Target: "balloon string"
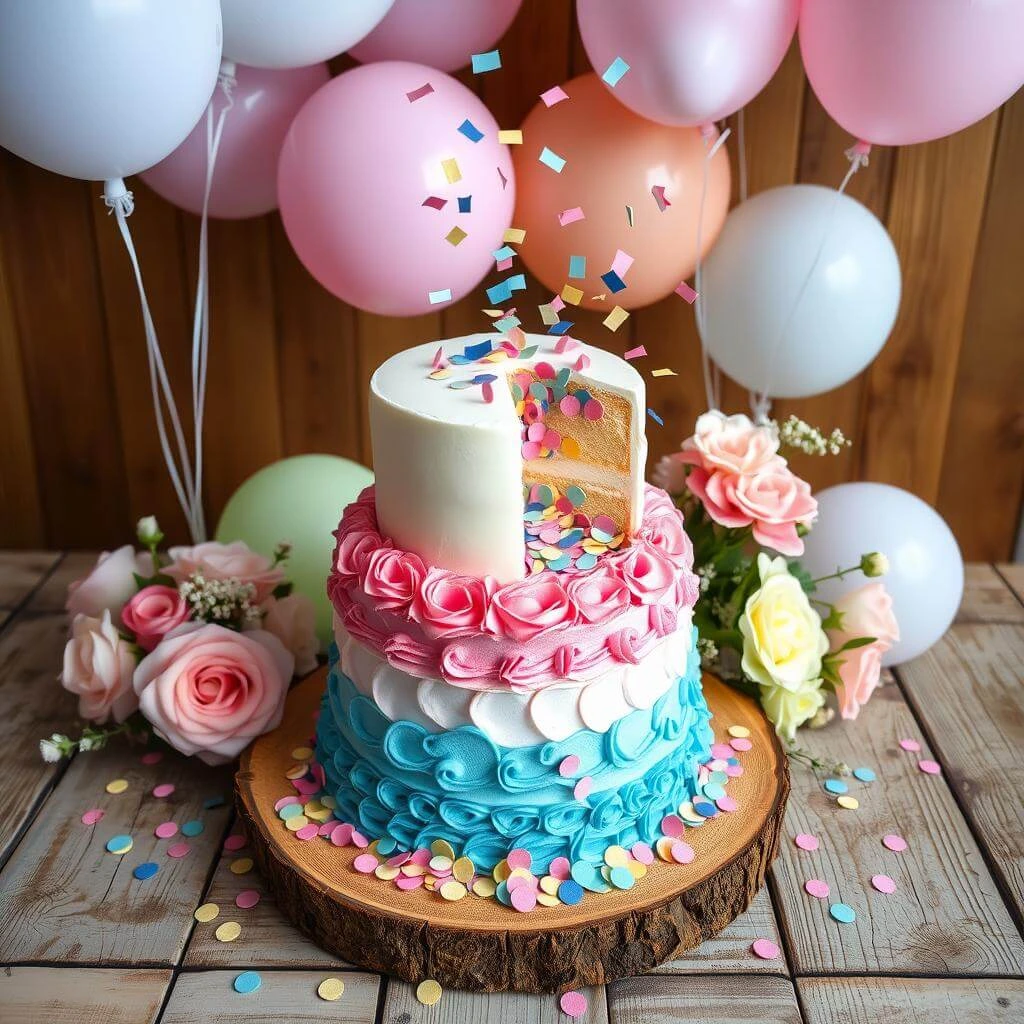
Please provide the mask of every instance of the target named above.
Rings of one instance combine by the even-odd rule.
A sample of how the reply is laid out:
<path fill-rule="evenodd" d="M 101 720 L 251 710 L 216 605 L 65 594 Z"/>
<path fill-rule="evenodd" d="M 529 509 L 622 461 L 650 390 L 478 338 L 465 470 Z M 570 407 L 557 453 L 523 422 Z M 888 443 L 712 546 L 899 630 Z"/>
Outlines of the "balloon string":
<path fill-rule="evenodd" d="M 195 492 L 186 443 L 167 374 L 145 290 L 140 266 L 127 219 L 134 210 L 134 198 L 121 179 L 109 179 L 104 184 L 103 200 L 109 212 L 114 214 L 132 266 L 138 291 L 145 333 L 152 399 L 162 453 L 177 499 L 186 519 L 191 537 L 195 543 L 198 536 L 197 525 L 194 514 Z M 170 420 L 181 465 L 180 469 L 172 448 L 165 420 L 164 405 Z"/>
<path fill-rule="evenodd" d="M 237 83 L 234 62 L 224 60 L 221 65 L 217 84 L 226 101 L 214 123 L 212 98 L 206 110 L 207 163 L 201 216 L 196 294 L 192 340 L 192 399 L 193 407 L 195 502 L 194 513 L 199 543 L 208 539 L 202 497 L 204 459 L 203 436 L 209 349 L 209 248 L 208 230 L 209 206 L 215 168 L 227 114 L 234 104 L 233 89 Z"/>
<path fill-rule="evenodd" d="M 709 411 L 720 407 L 720 378 L 708 352 L 705 342 L 706 305 L 702 289 L 702 274 L 703 268 L 702 251 L 704 218 L 709 186 L 710 162 L 732 132 L 728 127 L 712 144 L 713 126 L 708 125 L 701 128 L 705 149 L 702 173 L 702 186 L 697 225 L 696 241 L 695 290 L 697 295 L 693 305 L 700 344 L 702 371 L 707 407 Z"/>
<path fill-rule="evenodd" d="M 737 139 L 739 174 L 739 203 L 745 202 L 748 196 L 748 177 L 747 156 L 745 142 L 745 108 L 741 107 L 737 114 Z"/>
<path fill-rule="evenodd" d="M 817 249 L 769 355 L 768 366 L 763 389 L 760 393 L 750 392 L 751 409 L 755 422 L 763 424 L 769 422 L 772 403 L 770 398 L 771 380 L 777 356 L 800 305 L 821 260 L 830 235 L 839 202 L 853 176 L 860 168 L 868 164 L 870 145 L 859 141 L 844 153 L 850 165 L 833 197 Z"/>

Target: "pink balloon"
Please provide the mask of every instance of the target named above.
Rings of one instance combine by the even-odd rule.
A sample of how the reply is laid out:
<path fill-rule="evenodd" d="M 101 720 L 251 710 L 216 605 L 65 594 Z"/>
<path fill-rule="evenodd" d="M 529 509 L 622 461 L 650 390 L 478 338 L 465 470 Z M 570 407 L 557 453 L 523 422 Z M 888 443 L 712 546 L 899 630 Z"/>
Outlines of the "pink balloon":
<path fill-rule="evenodd" d="M 278 159 L 287 130 L 300 108 L 330 77 L 326 64 L 322 63 L 293 69 L 269 70 L 237 65 L 233 105 L 225 117 L 223 132 L 215 166 L 208 213 L 215 218 L 236 219 L 258 216 L 273 210 L 277 204 L 276 180 Z M 207 164 L 207 119 L 205 114 L 184 142 L 165 159 L 140 175 L 143 180 L 163 198 L 192 213 L 201 214 Z M 219 88 L 214 96 L 214 119 L 225 103 Z"/>
<path fill-rule="evenodd" d="M 348 303 L 378 314 L 407 316 L 441 308 L 466 295 L 494 265 L 492 253 L 501 246 L 503 233 L 511 223 L 515 192 L 509 147 L 497 143 L 498 125 L 482 102 L 462 84 L 437 69 L 406 62 L 382 62 L 355 68 L 330 81 L 303 108 L 294 121 L 282 149 L 278 178 L 279 207 L 288 237 L 300 260 L 323 286 Z M 467 121 L 483 135 L 476 143 L 458 129 Z M 469 212 L 460 212 L 458 198 L 468 196 Z M 462 238 L 450 234 L 456 227 L 467 234 Z M 423 204 L 432 197 L 443 208 Z"/>
<path fill-rule="evenodd" d="M 990 114 L 1024 84 L 1024 3 L 1017 0 L 916 0 L 814 0 L 803 5 L 799 29 L 801 53 L 811 86 L 830 116 L 847 131 L 866 142 L 902 146 L 952 134 Z"/>
<path fill-rule="evenodd" d="M 454 71 L 469 64 L 472 54 L 490 50 L 512 23 L 523 0 L 396 0 L 389 12 L 370 34 L 349 50 L 350 55 L 364 63 L 386 60 L 403 60 L 426 64 L 444 71 Z"/>
<path fill-rule="evenodd" d="M 601 76 L 619 56 L 630 68 L 611 90 L 622 103 L 646 119 L 673 126 L 700 126 L 722 119 L 746 104 L 763 89 L 781 63 L 796 29 L 799 0 L 577 0 L 577 16 L 584 47 L 596 72 Z"/>

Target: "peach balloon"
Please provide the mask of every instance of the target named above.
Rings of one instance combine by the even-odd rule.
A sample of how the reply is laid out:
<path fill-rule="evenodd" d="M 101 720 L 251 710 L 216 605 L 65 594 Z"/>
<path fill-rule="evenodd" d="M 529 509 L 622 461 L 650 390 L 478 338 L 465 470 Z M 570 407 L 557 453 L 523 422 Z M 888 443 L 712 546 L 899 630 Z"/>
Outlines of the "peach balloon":
<path fill-rule="evenodd" d="M 627 309 L 641 308 L 668 295 L 696 269 L 697 237 L 706 148 L 699 129 L 663 126 L 643 119 L 618 102 L 595 74 L 586 74 L 562 86 L 570 98 L 549 107 L 539 102 L 523 122 L 523 144 L 512 148 L 518 193 L 513 225 L 527 231 L 520 253 L 529 270 L 552 292 L 560 292 L 567 283 L 584 291 L 583 308 L 609 311 L 615 304 Z M 709 162 L 707 195 L 702 230 L 702 250 L 705 255 L 723 226 L 730 198 L 730 168 L 723 145 Z M 626 288 L 613 293 L 600 277 L 611 269 L 618 249 L 635 260 L 623 276 Z M 586 278 L 572 280 L 568 275 L 570 255 L 586 257 Z M 538 159 L 545 147 L 566 161 L 559 173 Z M 585 218 L 561 226 L 559 213 L 581 207 Z M 670 205 L 661 213 L 651 189 L 662 185 Z M 633 207 L 634 225 L 629 227 L 626 206 Z"/>

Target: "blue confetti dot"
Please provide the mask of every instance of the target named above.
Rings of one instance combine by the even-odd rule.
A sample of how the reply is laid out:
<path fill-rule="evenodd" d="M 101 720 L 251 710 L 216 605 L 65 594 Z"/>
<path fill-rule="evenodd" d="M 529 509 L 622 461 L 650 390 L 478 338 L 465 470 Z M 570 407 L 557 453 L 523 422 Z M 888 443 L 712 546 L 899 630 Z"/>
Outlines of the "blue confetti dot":
<path fill-rule="evenodd" d="M 187 837 L 196 837 L 204 831 L 204 825 L 201 820 L 195 819 L 184 823 L 181 827 L 181 834 Z"/>
<path fill-rule="evenodd" d="M 260 988 L 262 983 L 261 975 L 255 971 L 245 971 L 234 978 L 233 986 L 234 990 L 241 994 L 248 994 L 253 992 Z"/>
<path fill-rule="evenodd" d="M 833 919 L 838 922 L 846 924 L 853 923 L 856 918 L 856 914 L 853 908 L 843 903 L 835 903 L 830 906 L 829 912 Z"/>
<path fill-rule="evenodd" d="M 132 838 L 127 835 L 117 835 L 108 840 L 106 847 L 107 851 L 113 853 L 124 853 L 131 849 L 133 842 Z"/>
<path fill-rule="evenodd" d="M 159 865 L 154 862 L 145 862 L 138 865 L 133 871 L 133 876 L 139 880 L 145 880 L 154 876 L 159 870 Z"/>
<path fill-rule="evenodd" d="M 502 881 L 497 886 L 495 896 L 504 906 L 511 906 L 511 894 L 509 893 L 506 881 Z"/>
<path fill-rule="evenodd" d="M 848 790 L 848 784 L 839 779 L 827 779 L 824 783 L 824 787 L 827 792 L 836 795 L 846 794 Z"/>
<path fill-rule="evenodd" d="M 394 838 L 390 837 L 382 837 L 377 844 L 377 852 L 384 856 L 389 856 L 397 850 L 398 844 Z"/>
<path fill-rule="evenodd" d="M 853 770 L 853 776 L 862 782 L 869 783 L 876 780 L 876 774 L 872 769 L 865 767 L 860 767 Z"/>
<path fill-rule="evenodd" d="M 619 866 L 611 869 L 610 875 L 610 879 L 615 888 L 623 890 L 632 888 L 636 880 L 631 871 L 625 867 Z"/>
<path fill-rule="evenodd" d="M 224 796 L 218 794 L 205 799 L 203 805 L 204 809 L 209 810 L 223 806 L 225 802 Z"/>
<path fill-rule="evenodd" d="M 562 882 L 558 889 L 558 897 L 565 905 L 574 905 L 579 903 L 582 899 L 584 895 L 584 890 L 578 883 L 570 879 Z"/>

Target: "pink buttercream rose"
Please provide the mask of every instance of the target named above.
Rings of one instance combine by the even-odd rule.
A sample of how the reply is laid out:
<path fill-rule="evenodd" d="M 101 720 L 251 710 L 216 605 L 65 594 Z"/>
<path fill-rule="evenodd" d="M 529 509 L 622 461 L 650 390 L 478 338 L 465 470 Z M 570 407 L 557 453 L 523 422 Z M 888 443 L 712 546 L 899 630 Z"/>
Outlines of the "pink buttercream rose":
<path fill-rule="evenodd" d="M 659 487 L 645 484 L 643 491 L 643 519 L 645 523 L 652 519 L 667 515 L 674 515 L 678 511 L 674 501 L 665 491 Z"/>
<path fill-rule="evenodd" d="M 440 669 L 442 677 L 451 684 L 471 688 L 480 680 L 486 678 L 497 670 L 500 654 L 497 650 L 498 645 L 490 645 L 496 649 L 492 654 L 486 653 L 479 647 L 456 642 L 446 644 L 441 654 Z"/>
<path fill-rule="evenodd" d="M 391 543 L 380 536 L 374 529 L 352 529 L 339 536 L 334 555 L 334 571 L 345 582 L 350 583 L 361 577 L 365 570 L 371 555 L 382 548 L 391 548 Z"/>
<path fill-rule="evenodd" d="M 692 543 L 684 528 L 682 513 L 673 508 L 673 513 L 647 518 L 640 532 L 640 536 L 670 559 L 679 568 L 691 568 L 693 561 L 693 550 Z"/>
<path fill-rule="evenodd" d="M 201 573 L 207 581 L 237 580 L 244 584 L 251 584 L 255 589 L 254 604 L 262 604 L 286 577 L 284 569 L 274 566 L 269 558 L 257 552 L 252 551 L 246 543 L 238 540 L 227 544 L 212 541 L 189 547 L 173 547 L 168 550 L 172 562 L 161 570 L 180 584 L 196 573 Z"/>
<path fill-rule="evenodd" d="M 132 686 L 132 678 L 137 662 L 130 643 L 121 636 L 113 623 L 110 610 L 105 608 L 100 619 L 77 613 L 72 624 L 72 634 L 65 647 L 61 680 L 63 686 L 79 697 L 78 711 L 82 718 L 95 723 L 105 723 L 111 716 L 120 724 L 138 708 L 138 700 Z"/>
<path fill-rule="evenodd" d="M 836 692 L 841 716 L 848 719 L 856 718 L 861 708 L 869 699 L 879 684 L 882 657 L 899 638 L 898 624 L 892 610 L 892 600 L 882 583 L 869 583 L 841 596 L 835 603 L 835 610 L 839 614 L 841 624 L 838 629 L 828 631 L 830 650 L 837 651 L 849 640 L 864 637 L 875 637 L 871 644 L 839 653 L 838 672 L 841 682 Z"/>
<path fill-rule="evenodd" d="M 371 485 L 362 491 L 356 501 L 351 503 L 344 509 L 341 522 L 341 533 L 350 530 L 369 530 L 377 531 L 378 527 L 375 502 L 375 488 Z"/>
<path fill-rule="evenodd" d="M 577 616 L 576 610 L 560 581 L 547 572 L 501 587 L 492 596 L 487 622 L 493 632 L 507 636 L 519 642 L 525 642 L 540 634 L 565 628 L 574 624 Z"/>
<path fill-rule="evenodd" d="M 651 474 L 652 481 L 658 487 L 671 494 L 680 494 L 685 490 L 686 464 L 679 453 L 672 453 L 661 457 Z"/>
<path fill-rule="evenodd" d="M 413 553 L 401 551 L 390 547 L 375 550 L 366 562 L 362 577 L 363 592 L 375 599 L 374 604 L 379 609 L 407 609 L 419 590 L 426 573 L 426 567 L 421 558 Z"/>
<path fill-rule="evenodd" d="M 641 538 L 634 542 L 622 559 L 616 561 L 616 568 L 628 588 L 641 604 L 651 604 L 656 602 L 675 586 L 677 569 L 659 549 Z"/>
<path fill-rule="evenodd" d="M 132 683 L 142 712 L 162 738 L 185 755 L 195 755 L 210 765 L 231 761 L 254 739 L 280 724 L 287 690 L 294 668 L 294 658 L 274 635 L 262 629 L 241 633 L 216 624 L 189 623 L 174 630 L 137 666 Z"/>
<path fill-rule="evenodd" d="M 114 621 L 118 620 L 122 607 L 136 591 L 137 585 L 133 574 L 148 576 L 152 574 L 152 558 L 147 552 L 137 552 L 128 544 L 114 551 L 102 553 L 89 575 L 69 584 L 65 607 L 70 617 L 82 614 L 94 618 L 101 617 L 105 608 L 110 610 Z"/>
<path fill-rule="evenodd" d="M 779 445 L 778 436 L 772 427 L 755 425 L 745 414 L 726 416 L 717 410 L 702 414 L 696 422 L 694 434 L 682 444 L 681 461 L 712 471 L 718 469 L 737 475 L 754 473 L 777 455 Z"/>
<path fill-rule="evenodd" d="M 187 621 L 190 616 L 188 604 L 176 588 L 160 585 L 150 585 L 137 592 L 122 609 L 121 620 L 126 629 L 135 635 L 136 641 L 146 652 L 152 651 L 166 633 Z"/>
<path fill-rule="evenodd" d="M 631 601 L 630 590 L 623 578 L 606 564 L 600 564 L 588 574 L 571 577 L 566 584 L 566 591 L 569 598 L 579 611 L 581 619 L 590 624 L 604 623 L 616 617 L 630 607 Z"/>
<path fill-rule="evenodd" d="M 463 576 L 451 571 L 431 568 L 426 574 L 418 591 L 415 595 L 410 610 L 411 617 L 422 625 L 429 636 L 454 638 L 479 632 L 485 622 L 490 595 L 495 588 L 494 580 Z"/>
<path fill-rule="evenodd" d="M 295 659 L 295 674 L 306 675 L 316 668 L 319 643 L 316 633 L 316 612 L 312 601 L 303 594 L 294 592 L 282 598 L 270 600 L 262 622 L 262 628 L 276 636 Z"/>

